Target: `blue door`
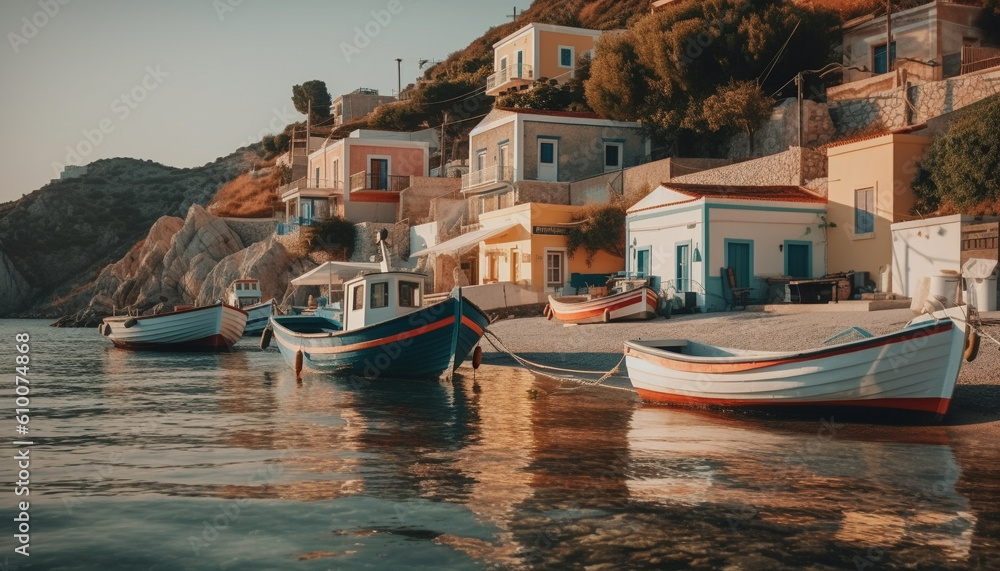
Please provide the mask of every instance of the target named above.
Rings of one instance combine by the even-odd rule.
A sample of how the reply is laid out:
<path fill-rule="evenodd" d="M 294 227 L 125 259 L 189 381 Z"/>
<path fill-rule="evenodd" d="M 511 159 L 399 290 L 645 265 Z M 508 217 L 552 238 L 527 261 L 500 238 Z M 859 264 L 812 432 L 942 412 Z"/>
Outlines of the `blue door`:
<path fill-rule="evenodd" d="M 689 285 L 690 273 L 690 257 L 689 253 L 690 249 L 690 244 L 681 244 L 676 246 L 676 260 L 675 287 L 678 292 L 690 291 Z"/>
<path fill-rule="evenodd" d="M 785 253 L 786 275 L 791 277 L 802 278 L 811 278 L 811 245 L 807 243 L 806 244 L 786 243 L 785 248 Z"/>
<path fill-rule="evenodd" d="M 733 269 L 736 283 L 736 287 L 744 288 L 751 287 L 751 277 L 752 273 L 751 264 L 751 242 L 741 241 L 728 241 L 726 244 L 726 266 Z"/>
<path fill-rule="evenodd" d="M 516 78 L 524 78 L 523 71 L 523 52 L 518 50 L 517 55 L 517 73 Z"/>
<path fill-rule="evenodd" d="M 388 159 L 371 159 L 370 170 L 370 185 L 376 190 L 388 190 L 388 178 L 389 174 Z"/>
<path fill-rule="evenodd" d="M 636 269 L 637 277 L 648 277 L 650 270 L 650 248 L 637 250 L 637 258 Z"/>

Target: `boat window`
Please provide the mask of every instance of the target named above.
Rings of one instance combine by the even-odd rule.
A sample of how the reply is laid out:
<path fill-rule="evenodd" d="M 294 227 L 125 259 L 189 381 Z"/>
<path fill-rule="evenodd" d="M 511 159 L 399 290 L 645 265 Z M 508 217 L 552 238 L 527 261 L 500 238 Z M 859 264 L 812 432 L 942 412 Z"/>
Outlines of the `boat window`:
<path fill-rule="evenodd" d="M 371 297 L 370 308 L 380 308 L 387 307 L 389 303 L 388 297 L 389 287 L 388 282 L 377 282 L 370 284 L 372 285 L 371 292 Z"/>
<path fill-rule="evenodd" d="M 353 288 L 352 292 L 353 300 L 353 310 L 360 310 L 364 308 L 364 284 L 359 284 Z"/>
<path fill-rule="evenodd" d="M 399 281 L 399 305 L 402 307 L 419 307 L 419 284 L 415 282 L 403 281 Z"/>

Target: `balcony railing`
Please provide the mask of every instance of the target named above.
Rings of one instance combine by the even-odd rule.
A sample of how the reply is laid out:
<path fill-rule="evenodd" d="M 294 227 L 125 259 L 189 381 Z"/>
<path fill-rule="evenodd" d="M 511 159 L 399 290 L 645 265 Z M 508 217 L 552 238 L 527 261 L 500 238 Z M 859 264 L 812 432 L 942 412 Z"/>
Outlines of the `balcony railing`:
<path fill-rule="evenodd" d="M 289 192 L 308 188 L 317 189 L 325 189 L 340 190 L 341 184 L 339 180 L 327 179 L 311 177 L 303 177 L 285 185 L 280 186 L 277 193 L 282 196 Z"/>
<path fill-rule="evenodd" d="M 529 82 L 533 80 L 533 73 L 532 66 L 525 64 L 506 68 L 492 74 L 487 79 L 487 93 L 499 89 L 509 82 L 517 80 L 521 80 L 521 82 Z"/>
<path fill-rule="evenodd" d="M 462 176 L 462 191 L 464 191 L 488 184 L 493 184 L 499 182 L 513 182 L 514 178 L 514 170 L 513 166 L 502 166 L 496 165 L 481 170 L 468 173 Z"/>
<path fill-rule="evenodd" d="M 1000 66 L 1000 48 L 969 46 L 963 46 L 961 56 L 961 74 L 965 74 L 990 68 Z"/>
<path fill-rule="evenodd" d="M 350 182 L 350 191 L 367 190 L 381 190 L 399 192 L 410 186 L 410 175 L 388 175 L 380 173 L 374 173 L 362 171 L 351 175 Z"/>

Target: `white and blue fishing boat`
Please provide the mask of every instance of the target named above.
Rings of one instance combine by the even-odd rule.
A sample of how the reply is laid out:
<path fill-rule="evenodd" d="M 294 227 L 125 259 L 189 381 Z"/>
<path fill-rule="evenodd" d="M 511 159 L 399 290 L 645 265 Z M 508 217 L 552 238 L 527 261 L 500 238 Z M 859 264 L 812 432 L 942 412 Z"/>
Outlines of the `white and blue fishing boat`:
<path fill-rule="evenodd" d="M 283 356 L 299 377 L 303 370 L 358 376 L 371 379 L 450 379 L 453 373 L 475 350 L 489 323 L 489 317 L 473 303 L 463 297 L 459 287 L 447 299 L 423 308 L 424 275 L 412 272 L 389 270 L 384 229 L 378 238 L 383 260 L 379 271 L 362 274 L 344 283 L 345 297 L 341 321 L 320 315 L 272 316 L 261 338 L 261 347 L 267 347 L 274 340 Z"/>

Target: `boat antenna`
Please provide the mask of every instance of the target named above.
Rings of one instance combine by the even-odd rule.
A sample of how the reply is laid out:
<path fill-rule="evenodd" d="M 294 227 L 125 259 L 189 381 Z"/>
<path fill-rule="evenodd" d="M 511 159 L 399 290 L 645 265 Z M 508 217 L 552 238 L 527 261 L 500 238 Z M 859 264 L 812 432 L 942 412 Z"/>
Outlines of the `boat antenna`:
<path fill-rule="evenodd" d="M 388 235 L 388 230 L 382 227 L 377 234 L 376 241 L 380 248 L 382 259 L 380 265 L 381 272 L 390 272 L 389 263 L 389 253 L 387 249 L 386 242 Z"/>

